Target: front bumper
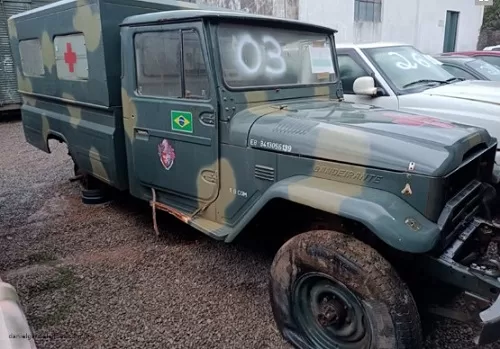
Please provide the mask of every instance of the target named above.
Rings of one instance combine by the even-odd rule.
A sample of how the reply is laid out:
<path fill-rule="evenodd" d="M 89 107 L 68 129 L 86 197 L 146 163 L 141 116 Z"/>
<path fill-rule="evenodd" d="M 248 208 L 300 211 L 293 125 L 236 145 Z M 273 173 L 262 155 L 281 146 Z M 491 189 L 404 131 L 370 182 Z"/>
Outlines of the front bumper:
<path fill-rule="evenodd" d="M 13 286 L 4 282 L 0 278 L 0 348 L 5 349 L 36 349 L 35 343 L 28 323 L 24 313 L 19 303 L 19 298 L 15 289 Z"/>
<path fill-rule="evenodd" d="M 489 308 L 481 312 L 479 315 L 481 322 L 481 330 L 478 337 L 474 340 L 477 345 L 482 345 L 489 344 L 495 342 L 500 339 L 500 296 Z"/>

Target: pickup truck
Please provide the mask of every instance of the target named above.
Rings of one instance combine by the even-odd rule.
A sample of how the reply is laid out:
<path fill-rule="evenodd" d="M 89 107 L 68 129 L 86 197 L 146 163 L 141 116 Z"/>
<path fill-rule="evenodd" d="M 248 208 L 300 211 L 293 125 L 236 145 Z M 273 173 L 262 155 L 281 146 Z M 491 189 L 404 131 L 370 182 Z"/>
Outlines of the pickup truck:
<path fill-rule="evenodd" d="M 364 103 L 381 107 L 417 113 L 451 121 L 486 128 L 490 134 L 496 138 L 500 136 L 500 81 L 463 80 L 455 77 L 443 68 L 438 60 L 421 52 L 411 45 L 379 42 L 364 44 L 337 44 L 337 50 L 339 65 L 339 73 L 341 78 L 345 100 L 358 103 Z M 500 151 L 495 159 L 500 165 Z"/>
<path fill-rule="evenodd" d="M 163 210 L 210 237 L 230 243 L 246 228 L 255 227 L 284 241 L 272 262 L 269 285 L 271 309 L 280 333 L 297 348 L 403 348 L 422 349 L 423 342 L 419 312 L 409 282 L 421 273 L 431 279 L 441 281 L 472 296 L 466 310 L 475 309 L 470 320 L 480 325 L 476 340 L 477 344 L 495 343 L 500 337 L 500 267 L 487 257 L 487 247 L 497 242 L 500 234 L 493 203 L 498 196 L 492 183 L 497 141 L 485 129 L 390 109 L 344 102 L 333 29 L 303 22 L 202 7 L 196 4 L 165 0 L 65 0 L 10 17 L 9 32 L 22 100 L 22 123 L 27 143 L 50 154 L 48 139 L 66 143 L 88 203 L 111 187 L 150 203 L 156 232 L 156 210 Z"/>

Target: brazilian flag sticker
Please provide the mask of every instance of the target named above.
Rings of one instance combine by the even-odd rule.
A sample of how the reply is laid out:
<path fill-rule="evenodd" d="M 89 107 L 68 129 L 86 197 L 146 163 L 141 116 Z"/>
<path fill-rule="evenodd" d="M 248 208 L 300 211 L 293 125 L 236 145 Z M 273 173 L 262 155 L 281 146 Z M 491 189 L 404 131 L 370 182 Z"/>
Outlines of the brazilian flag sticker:
<path fill-rule="evenodd" d="M 193 133 L 193 124 L 192 113 L 190 112 L 175 111 L 171 111 L 171 127 L 173 131 L 189 133 Z"/>

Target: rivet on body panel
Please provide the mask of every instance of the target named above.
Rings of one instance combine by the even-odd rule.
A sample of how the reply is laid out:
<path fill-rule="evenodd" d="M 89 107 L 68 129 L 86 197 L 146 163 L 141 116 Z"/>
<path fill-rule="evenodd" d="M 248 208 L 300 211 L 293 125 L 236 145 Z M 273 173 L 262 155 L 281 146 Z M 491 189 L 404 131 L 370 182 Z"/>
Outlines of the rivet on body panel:
<path fill-rule="evenodd" d="M 405 219 L 405 224 L 409 226 L 412 230 L 417 231 L 421 229 L 421 224 L 415 219 L 411 217 L 409 217 Z"/>

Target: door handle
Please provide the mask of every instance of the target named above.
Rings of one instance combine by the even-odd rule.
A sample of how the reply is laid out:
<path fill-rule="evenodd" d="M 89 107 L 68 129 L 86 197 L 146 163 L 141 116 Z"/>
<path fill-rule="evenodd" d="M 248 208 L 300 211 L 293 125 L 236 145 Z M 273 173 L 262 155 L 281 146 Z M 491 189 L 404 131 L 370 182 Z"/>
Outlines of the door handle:
<path fill-rule="evenodd" d="M 211 126 L 215 125 L 215 115 L 212 113 L 205 113 L 200 115 L 200 120 L 203 124 Z"/>
<path fill-rule="evenodd" d="M 145 130 L 141 129 L 137 129 L 136 128 L 135 133 L 136 138 L 141 138 L 147 140 L 149 139 L 149 132 Z"/>

